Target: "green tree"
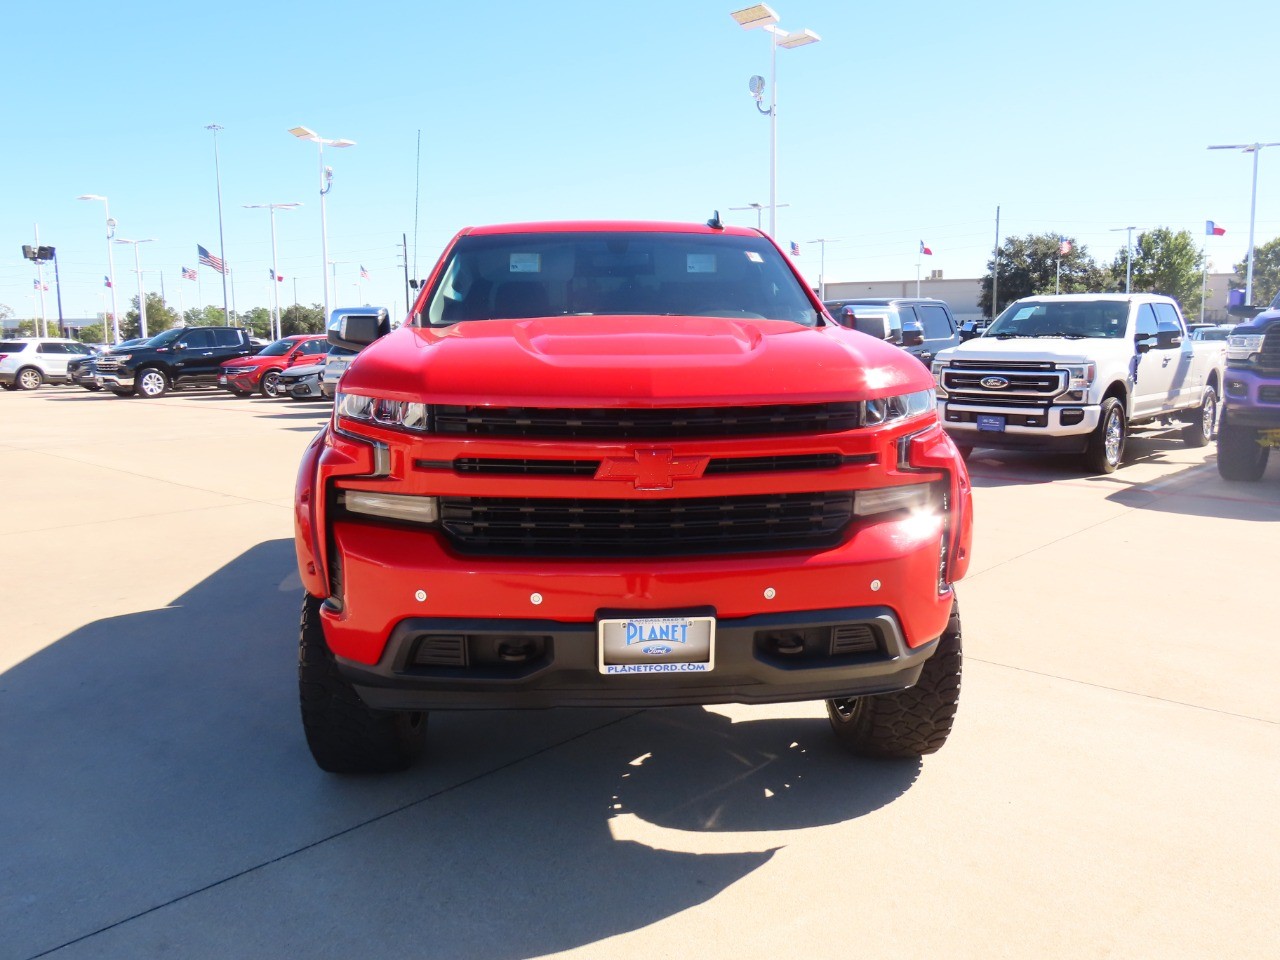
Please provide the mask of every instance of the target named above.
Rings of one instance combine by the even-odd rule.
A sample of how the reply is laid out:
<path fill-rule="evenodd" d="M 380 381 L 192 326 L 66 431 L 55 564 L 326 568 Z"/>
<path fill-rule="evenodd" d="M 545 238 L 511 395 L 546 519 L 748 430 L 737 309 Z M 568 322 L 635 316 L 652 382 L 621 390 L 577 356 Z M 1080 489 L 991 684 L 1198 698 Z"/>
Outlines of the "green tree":
<path fill-rule="evenodd" d="M 1201 302 L 1203 257 L 1192 234 L 1185 230 L 1174 232 L 1165 226 L 1140 234 L 1134 245 L 1131 266 L 1132 272 L 1131 291 L 1157 293 L 1172 297 L 1181 304 L 1184 315 L 1188 317 L 1198 314 Z M 1120 283 L 1126 275 L 1126 249 L 1120 248 L 1111 266 L 1112 273 Z"/>
<path fill-rule="evenodd" d="M 1087 247 L 1076 243 L 1073 238 L 1067 237 L 1072 245 L 1068 254 L 1060 255 L 1062 235 L 1054 232 L 1022 237 L 1007 237 L 1001 248 L 996 310 L 992 310 L 992 261 L 988 261 L 986 275 L 982 278 L 979 305 L 986 316 L 994 316 L 1008 303 L 1027 296 L 1060 293 L 1098 292 L 1106 288 L 1109 278 L 1088 253 Z"/>
<path fill-rule="evenodd" d="M 195 307 L 185 310 L 183 314 L 184 326 L 221 326 L 228 325 L 223 310 L 220 306 L 207 305 L 202 307 Z"/>
<path fill-rule="evenodd" d="M 1269 304 L 1280 290 L 1280 236 L 1267 243 L 1255 247 L 1254 255 L 1253 284 L 1252 299 L 1254 304 Z M 1245 289 L 1247 274 L 1247 259 L 1235 265 L 1236 275 L 1229 284 L 1235 289 Z"/>
<path fill-rule="evenodd" d="M 153 336 L 178 324 L 179 318 L 177 314 L 158 293 L 146 293 L 147 329 L 148 336 Z M 121 325 L 121 339 L 135 338 L 141 335 L 140 331 L 139 300 L 136 296 L 131 299 L 131 307 L 122 320 Z"/>
<path fill-rule="evenodd" d="M 284 336 L 324 332 L 323 307 L 319 304 L 314 304 L 308 307 L 295 304 L 283 309 L 281 313 L 281 331 Z"/>

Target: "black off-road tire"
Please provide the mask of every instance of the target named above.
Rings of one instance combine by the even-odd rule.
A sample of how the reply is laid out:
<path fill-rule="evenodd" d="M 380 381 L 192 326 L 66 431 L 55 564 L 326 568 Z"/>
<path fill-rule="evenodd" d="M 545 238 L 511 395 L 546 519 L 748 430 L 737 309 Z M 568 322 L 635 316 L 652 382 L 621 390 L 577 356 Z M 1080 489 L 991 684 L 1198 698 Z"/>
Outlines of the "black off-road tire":
<path fill-rule="evenodd" d="M 318 767 L 328 772 L 341 774 L 386 773 L 407 769 L 424 748 L 428 714 L 371 710 L 361 699 L 353 686 L 340 675 L 334 657 L 325 640 L 319 615 L 320 601 L 306 594 L 302 606 L 299 647 L 299 690 L 302 719 L 308 746 Z"/>
<path fill-rule="evenodd" d="M 1124 406 L 1116 397 L 1108 397 L 1103 400 L 1098 426 L 1090 436 L 1084 459 L 1087 466 L 1097 473 L 1112 474 L 1122 462 L 1128 433 L 1128 426 Z M 1113 430 L 1118 434 L 1118 438 L 1112 434 Z"/>
<path fill-rule="evenodd" d="M 1269 448 L 1258 445 L 1255 430 L 1251 428 L 1232 426 L 1229 421 L 1226 413 L 1218 431 L 1217 454 L 1218 473 L 1227 481 L 1252 482 L 1260 480 L 1265 472 L 1269 456 Z"/>
<path fill-rule="evenodd" d="M 827 701 L 827 711 L 833 731 L 842 745 L 856 756 L 876 758 L 912 758 L 934 753 L 943 746 L 951 730 L 959 699 L 962 661 L 961 624 L 957 605 L 953 607 L 951 617 L 934 653 L 925 663 L 917 684 L 903 691 L 872 696 Z"/>
<path fill-rule="evenodd" d="M 1211 386 L 1206 388 L 1201 404 L 1194 413 L 1194 418 L 1182 431 L 1182 440 L 1187 447 L 1196 448 L 1208 445 L 1213 438 L 1217 417 L 1217 397 L 1215 389 Z"/>

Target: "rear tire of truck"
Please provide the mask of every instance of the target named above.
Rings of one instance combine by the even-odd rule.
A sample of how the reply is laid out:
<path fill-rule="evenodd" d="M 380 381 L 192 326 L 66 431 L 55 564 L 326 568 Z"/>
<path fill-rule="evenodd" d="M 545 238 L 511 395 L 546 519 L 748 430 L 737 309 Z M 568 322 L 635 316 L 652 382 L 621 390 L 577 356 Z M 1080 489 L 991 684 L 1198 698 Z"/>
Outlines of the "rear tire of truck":
<path fill-rule="evenodd" d="M 353 686 L 340 675 L 334 656 L 325 640 L 319 614 L 320 601 L 306 594 L 303 603 L 300 624 L 299 655 L 299 691 L 301 712 L 307 744 L 317 765 L 327 772 L 339 774 L 385 773 L 405 770 L 424 749 L 428 716 L 427 712 L 407 713 L 373 710 L 365 704 Z"/>
<path fill-rule="evenodd" d="M 932 754 L 942 747 L 951 731 L 959 699 L 962 661 L 962 638 L 958 605 L 954 605 L 945 631 L 933 655 L 925 662 L 918 681 L 913 687 L 894 693 L 826 701 L 828 716 L 837 740 L 850 752 L 859 757 L 902 759 Z"/>
<path fill-rule="evenodd" d="M 1099 424 L 1090 437 L 1085 457 L 1085 462 L 1089 468 L 1098 473 L 1107 474 L 1113 473 L 1122 462 L 1127 435 L 1127 423 L 1123 404 L 1116 397 L 1106 397 L 1101 406 Z"/>
<path fill-rule="evenodd" d="M 1218 474 L 1227 481 L 1252 482 L 1260 480 L 1265 472 L 1269 456 L 1269 448 L 1258 445 L 1255 430 L 1244 427 L 1236 427 L 1229 424 L 1228 415 L 1224 413 L 1223 421 L 1219 429 L 1217 451 Z"/>
<path fill-rule="evenodd" d="M 1216 425 L 1217 413 L 1217 396 L 1213 387 L 1207 387 L 1201 404 L 1195 414 L 1195 419 L 1182 429 L 1182 438 L 1185 445 L 1193 448 L 1202 447 L 1208 445 L 1212 439 Z"/>

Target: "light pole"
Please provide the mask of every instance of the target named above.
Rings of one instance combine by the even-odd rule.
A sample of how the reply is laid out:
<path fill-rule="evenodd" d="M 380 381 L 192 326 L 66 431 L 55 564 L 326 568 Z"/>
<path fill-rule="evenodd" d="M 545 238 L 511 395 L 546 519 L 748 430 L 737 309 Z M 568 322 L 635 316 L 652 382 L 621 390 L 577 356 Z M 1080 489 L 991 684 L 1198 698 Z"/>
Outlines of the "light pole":
<path fill-rule="evenodd" d="M 770 46 L 771 50 L 770 108 L 766 110 L 761 105 L 765 83 L 762 77 L 754 76 L 750 79 L 749 88 L 761 113 L 770 117 L 770 197 L 769 201 L 770 219 L 769 235 L 776 239 L 776 186 L 777 104 L 776 51 L 779 46 L 789 49 L 820 41 L 820 36 L 807 29 L 792 34 L 777 27 L 778 15 L 766 4 L 758 4 L 735 11 L 731 15 L 736 22 L 745 29 L 764 28 L 771 36 Z"/>
<path fill-rule="evenodd" d="M 323 150 L 326 145 L 338 148 L 344 148 L 356 145 L 355 141 L 347 139 L 328 139 L 319 137 L 316 133 L 308 128 L 300 126 L 287 131 L 297 138 L 314 142 L 318 145 L 319 151 L 321 228 L 322 232 L 322 275 L 324 298 L 324 324 L 328 324 L 330 312 L 329 283 L 328 272 L 325 267 L 328 263 L 326 209 L 325 198 L 332 185 L 332 169 L 324 167 Z"/>
<path fill-rule="evenodd" d="M 1222 145 L 1210 146 L 1206 149 L 1214 150 L 1225 149 L 1240 150 L 1246 153 L 1253 153 L 1253 167 L 1251 201 L 1247 262 L 1246 289 L 1246 303 L 1252 305 L 1252 287 L 1254 256 L 1254 246 L 1258 160 L 1261 150 L 1267 147 L 1273 147 L 1280 146 L 1280 141 L 1270 143 L 1257 143 L 1241 145 Z"/>
<path fill-rule="evenodd" d="M 1126 286 L 1125 291 L 1127 295 L 1131 292 L 1131 271 L 1132 249 L 1132 235 L 1135 228 L 1137 227 L 1131 226 L 1120 228 L 1112 228 L 1109 232 L 1127 232 L 1126 249 Z"/>
<path fill-rule="evenodd" d="M 257 209 L 266 208 L 270 210 L 270 216 L 272 251 L 272 283 L 275 329 L 274 336 L 277 340 L 281 335 L 281 320 L 279 304 L 278 288 L 279 278 L 277 260 L 277 250 L 275 226 L 275 213 L 276 209 L 291 210 L 303 205 L 297 202 L 287 202 L 285 203 L 251 204 L 243 204 L 245 208 Z"/>
<path fill-rule="evenodd" d="M 104 211 L 106 219 L 106 233 L 109 271 L 108 278 L 111 291 L 112 319 L 112 342 L 117 345 L 120 341 L 117 296 L 115 286 L 115 280 L 112 242 L 117 224 L 115 220 L 110 217 L 108 197 L 98 195 L 88 194 L 79 196 L 78 200 L 100 201 L 104 203 Z"/>
<path fill-rule="evenodd" d="M 748 210 L 755 210 L 757 214 L 757 229 L 762 231 L 762 225 L 761 221 L 762 211 L 767 207 L 764 204 L 752 202 L 746 206 L 728 208 L 733 211 Z M 779 208 L 788 207 L 789 203 L 782 203 L 775 205 Z"/>
<path fill-rule="evenodd" d="M 154 241 L 154 237 L 140 240 L 134 240 L 118 238 L 113 238 L 112 242 L 122 244 L 129 244 L 133 246 L 135 257 L 135 271 L 137 276 L 139 296 L 139 336 L 144 338 L 148 336 L 146 318 L 145 293 L 143 283 L 143 278 L 138 249 L 140 244 Z"/>
<path fill-rule="evenodd" d="M 221 271 L 224 296 L 224 311 L 225 321 L 228 325 L 232 323 L 232 314 L 228 310 L 227 279 L 228 267 L 225 251 L 220 180 L 220 168 L 217 135 L 223 128 L 220 124 L 213 123 L 205 126 L 206 130 L 212 131 L 215 157 L 215 173 L 216 177 L 219 223 L 220 256 L 223 266 Z"/>
<path fill-rule="evenodd" d="M 806 241 L 804 241 L 808 244 L 816 243 L 820 245 L 820 263 L 819 286 L 819 299 L 825 302 L 825 244 L 828 242 L 840 242 L 836 239 L 822 238 Z"/>

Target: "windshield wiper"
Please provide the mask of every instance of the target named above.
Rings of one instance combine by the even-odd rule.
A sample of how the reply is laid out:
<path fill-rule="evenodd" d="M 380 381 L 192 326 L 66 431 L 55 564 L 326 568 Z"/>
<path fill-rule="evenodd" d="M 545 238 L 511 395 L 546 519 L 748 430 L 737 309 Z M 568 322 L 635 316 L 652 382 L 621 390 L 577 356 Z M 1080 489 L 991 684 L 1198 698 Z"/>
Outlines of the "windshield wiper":
<path fill-rule="evenodd" d="M 1035 335 L 1011 333 L 999 333 L 992 335 L 997 339 L 1022 338 L 1035 339 Z"/>

